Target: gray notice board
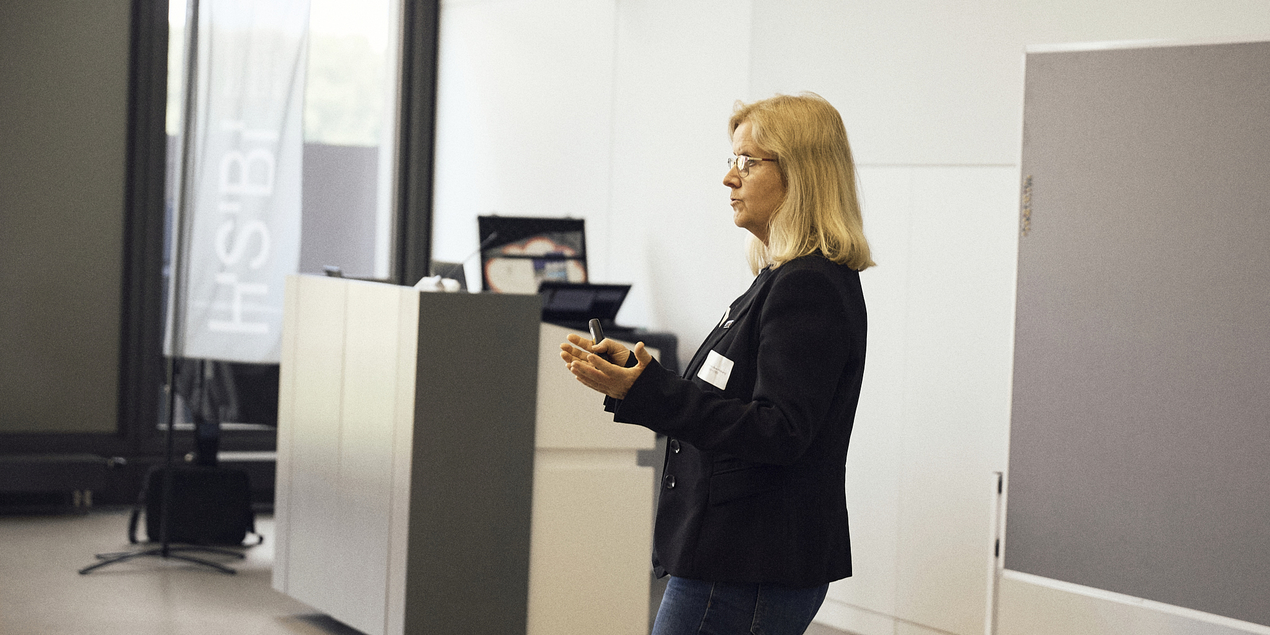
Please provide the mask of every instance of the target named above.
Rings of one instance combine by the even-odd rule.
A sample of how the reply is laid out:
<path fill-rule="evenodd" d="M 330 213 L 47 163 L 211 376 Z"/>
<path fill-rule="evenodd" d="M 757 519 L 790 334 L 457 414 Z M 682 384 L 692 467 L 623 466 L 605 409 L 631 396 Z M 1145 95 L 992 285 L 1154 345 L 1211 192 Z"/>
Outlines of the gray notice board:
<path fill-rule="evenodd" d="M 1005 568 L 1261 624 L 1270 624 L 1270 42 L 1028 53 L 1022 167 L 1023 176 Z"/>

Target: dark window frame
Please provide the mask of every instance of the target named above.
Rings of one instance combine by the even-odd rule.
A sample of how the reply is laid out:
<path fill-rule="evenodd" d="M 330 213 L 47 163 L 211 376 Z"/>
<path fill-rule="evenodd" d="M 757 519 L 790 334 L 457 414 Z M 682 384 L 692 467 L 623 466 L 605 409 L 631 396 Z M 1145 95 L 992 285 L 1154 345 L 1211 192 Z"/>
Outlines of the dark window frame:
<path fill-rule="evenodd" d="M 162 390 L 166 381 L 166 361 L 162 353 L 164 279 L 162 273 L 164 254 L 167 73 L 169 34 L 167 0 L 133 0 L 131 7 L 124 224 L 117 424 L 115 433 L 0 433 L 0 455 L 92 454 L 107 457 L 142 458 L 162 455 L 164 435 L 158 423 L 166 417 Z M 396 199 L 397 203 L 393 280 L 410 284 L 427 274 L 431 250 L 432 192 L 439 27 L 439 0 L 402 0 L 402 51 Z M 270 430 L 224 430 L 220 449 L 230 451 L 270 451 L 276 447 L 276 431 Z M 177 448 L 190 447 L 192 432 L 177 431 Z"/>

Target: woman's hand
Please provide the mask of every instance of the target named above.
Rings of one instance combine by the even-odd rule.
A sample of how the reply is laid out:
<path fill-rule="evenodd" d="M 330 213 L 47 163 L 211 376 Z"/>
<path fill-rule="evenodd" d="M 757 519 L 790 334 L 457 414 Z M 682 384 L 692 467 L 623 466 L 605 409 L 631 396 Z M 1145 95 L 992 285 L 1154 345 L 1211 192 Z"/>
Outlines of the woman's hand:
<path fill-rule="evenodd" d="M 567 342 L 561 344 L 561 357 L 570 371 L 583 384 L 610 397 L 624 399 L 629 389 L 652 358 L 641 342 L 636 345 L 634 351 L 630 351 L 620 344 L 607 338 L 596 345 L 591 340 L 571 333 Z M 624 367 L 631 354 L 635 354 L 636 366 L 629 368 Z"/>
<path fill-rule="evenodd" d="M 597 345 L 590 339 L 572 333 L 567 336 L 568 342 L 561 344 L 562 357 L 566 363 L 576 360 L 586 361 L 586 352 L 606 356 L 608 360 L 619 366 L 625 366 L 628 360 L 630 352 L 625 346 L 611 339 L 605 338 Z"/>

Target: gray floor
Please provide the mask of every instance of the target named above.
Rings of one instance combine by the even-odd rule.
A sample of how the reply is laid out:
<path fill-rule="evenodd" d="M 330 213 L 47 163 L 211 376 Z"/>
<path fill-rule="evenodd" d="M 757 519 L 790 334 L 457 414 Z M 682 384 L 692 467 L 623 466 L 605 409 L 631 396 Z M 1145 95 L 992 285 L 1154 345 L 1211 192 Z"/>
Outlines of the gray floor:
<path fill-rule="evenodd" d="M 130 549 L 126 537 L 128 511 L 123 509 L 98 509 L 89 513 L 33 516 L 0 516 L 0 635 L 358 635 L 355 631 L 271 589 L 272 541 L 272 517 L 258 517 L 256 526 L 266 537 L 265 545 L 245 550 L 244 561 L 217 555 L 214 559 L 238 570 L 233 576 L 173 560 L 142 558 L 109 566 L 83 576 L 76 572 L 95 561 L 94 554 Z M 814 624 L 807 635 L 847 635 L 840 631 Z"/>
<path fill-rule="evenodd" d="M 258 528 L 268 537 L 262 546 L 244 550 L 244 561 L 220 556 L 213 558 L 238 570 L 233 576 L 197 566 L 159 558 L 140 558 L 106 567 L 84 576 L 77 570 L 95 562 L 94 553 L 127 550 L 127 510 L 98 510 L 90 513 L 37 516 L 0 516 L 0 633 L 11 635 L 356 635 L 356 631 L 315 613 L 310 608 L 271 589 L 272 543 L 272 518 L 258 518 Z"/>

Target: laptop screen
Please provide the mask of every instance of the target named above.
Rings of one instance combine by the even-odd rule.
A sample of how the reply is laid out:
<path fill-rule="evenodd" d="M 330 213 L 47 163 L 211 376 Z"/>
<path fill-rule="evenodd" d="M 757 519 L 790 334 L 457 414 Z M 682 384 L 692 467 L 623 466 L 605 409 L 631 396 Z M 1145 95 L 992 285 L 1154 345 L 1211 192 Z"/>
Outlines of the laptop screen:
<path fill-rule="evenodd" d="M 540 283 L 539 294 L 542 300 L 543 311 L 542 318 L 545 322 L 560 323 L 569 325 L 584 324 L 591 318 L 599 318 L 604 324 L 612 324 L 631 287 L 629 284 L 594 284 L 561 282 L 544 280 Z"/>
<path fill-rule="evenodd" d="M 536 293 L 542 281 L 581 283 L 588 281 L 585 242 L 584 221 L 580 219 L 522 217 L 478 216 L 479 237 L 481 242 L 482 280 L 483 289 L 500 293 Z"/>

